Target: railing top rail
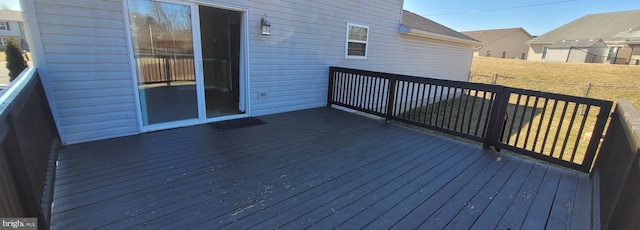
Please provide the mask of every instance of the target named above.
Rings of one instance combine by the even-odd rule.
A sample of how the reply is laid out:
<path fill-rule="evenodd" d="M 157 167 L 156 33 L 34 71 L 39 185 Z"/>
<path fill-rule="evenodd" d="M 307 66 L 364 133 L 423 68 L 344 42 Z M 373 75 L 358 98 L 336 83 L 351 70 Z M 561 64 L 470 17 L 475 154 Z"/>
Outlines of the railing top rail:
<path fill-rule="evenodd" d="M 4 90 L 0 91 L 0 118 L 5 117 L 8 112 L 12 107 L 13 103 L 23 90 L 35 82 L 34 80 L 36 73 L 36 68 L 32 67 L 28 67 L 27 69 L 23 70 L 19 76 L 7 86 Z"/>
<path fill-rule="evenodd" d="M 496 86 L 479 83 L 459 81 L 426 77 L 411 76 L 409 75 L 395 74 L 380 72 L 364 70 L 353 69 L 340 67 L 333 67 L 333 66 L 329 68 L 335 71 L 339 71 L 351 73 L 356 74 L 373 76 L 388 79 L 394 79 L 413 82 L 420 83 L 438 85 L 450 87 L 469 88 L 476 90 L 481 90 L 491 92 L 495 92 L 501 89 L 499 86 Z"/>

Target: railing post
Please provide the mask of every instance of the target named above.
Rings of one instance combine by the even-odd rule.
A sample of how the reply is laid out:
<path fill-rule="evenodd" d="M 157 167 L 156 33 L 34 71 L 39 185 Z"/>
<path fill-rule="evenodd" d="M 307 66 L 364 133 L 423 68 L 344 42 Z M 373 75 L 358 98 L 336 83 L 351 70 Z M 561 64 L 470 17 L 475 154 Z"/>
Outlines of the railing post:
<path fill-rule="evenodd" d="M 335 67 L 330 67 L 329 72 L 328 91 L 327 102 L 327 106 L 330 107 L 331 107 L 333 100 L 334 88 Z"/>
<path fill-rule="evenodd" d="M 170 57 L 167 56 L 167 57 L 162 58 L 165 59 L 165 71 L 167 86 L 170 86 L 171 84 L 170 62 Z"/>
<path fill-rule="evenodd" d="M 387 91 L 387 104 L 386 109 L 387 109 L 385 118 L 387 122 L 391 121 L 393 119 L 393 115 L 395 108 L 395 101 L 396 89 L 397 79 L 396 75 L 393 75 L 389 77 L 389 83 L 388 85 L 389 87 Z"/>
<path fill-rule="evenodd" d="M 588 98 L 589 93 L 592 86 L 592 84 L 590 81 L 586 86 L 585 93 L 583 97 Z M 584 115 L 584 106 L 586 105 L 580 105 L 580 110 L 579 114 L 582 115 Z"/>
<path fill-rule="evenodd" d="M 509 102 L 509 92 L 506 87 L 500 86 L 494 86 L 497 88 L 494 92 L 494 98 L 490 106 L 489 120 L 486 126 L 483 147 L 485 149 L 489 149 L 494 146 L 495 150 L 499 150 L 498 144 L 500 143 L 505 123 L 504 121 L 506 112 L 507 106 Z"/>

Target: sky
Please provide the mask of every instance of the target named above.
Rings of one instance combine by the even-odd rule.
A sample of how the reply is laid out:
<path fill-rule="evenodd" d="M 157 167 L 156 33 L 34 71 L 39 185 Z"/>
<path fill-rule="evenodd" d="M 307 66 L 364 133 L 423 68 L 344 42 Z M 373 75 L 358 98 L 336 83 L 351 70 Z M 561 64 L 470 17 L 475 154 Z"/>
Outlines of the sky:
<path fill-rule="evenodd" d="M 458 31 L 465 31 L 521 27 L 534 36 L 541 35 L 569 22 L 588 14 L 635 10 L 640 10 L 640 0 L 523 0 L 519 1 L 507 0 L 404 0 L 404 9 L 418 14 Z"/>
<path fill-rule="evenodd" d="M 0 9 L 16 10 L 18 11 L 22 10 L 20 8 L 19 0 L 0 0 Z"/>

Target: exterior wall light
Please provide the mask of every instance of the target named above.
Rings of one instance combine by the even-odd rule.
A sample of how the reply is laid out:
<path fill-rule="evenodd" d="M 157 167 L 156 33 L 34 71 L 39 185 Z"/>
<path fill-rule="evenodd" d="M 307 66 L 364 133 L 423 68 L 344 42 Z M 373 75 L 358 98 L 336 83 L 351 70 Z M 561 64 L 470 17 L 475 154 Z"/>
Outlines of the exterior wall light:
<path fill-rule="evenodd" d="M 267 20 L 267 16 L 266 12 L 263 18 L 262 18 L 260 22 L 262 30 L 261 34 L 264 35 L 268 35 L 272 34 L 270 32 L 271 25 L 269 21 Z"/>

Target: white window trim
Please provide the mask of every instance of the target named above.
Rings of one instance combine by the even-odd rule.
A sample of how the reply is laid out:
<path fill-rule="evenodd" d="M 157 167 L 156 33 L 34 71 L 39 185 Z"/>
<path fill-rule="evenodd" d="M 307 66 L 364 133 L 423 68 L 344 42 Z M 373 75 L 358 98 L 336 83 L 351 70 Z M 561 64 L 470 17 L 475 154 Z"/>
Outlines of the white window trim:
<path fill-rule="evenodd" d="M 520 56 L 521 60 L 526 60 L 527 56 L 526 58 L 526 52 L 524 51 L 522 51 Z"/>
<path fill-rule="evenodd" d="M 491 49 L 487 49 L 486 51 L 485 49 L 485 57 L 490 57 L 491 55 Z"/>
<path fill-rule="evenodd" d="M 541 59 L 544 59 L 542 60 L 546 59 L 546 58 L 548 51 L 548 46 L 543 46 L 542 49 L 541 55 Z"/>
<path fill-rule="evenodd" d="M 367 26 L 351 23 L 347 23 L 346 29 L 345 46 L 345 58 L 348 59 L 366 59 L 368 56 L 369 41 L 369 37 L 370 31 L 369 26 Z M 367 30 L 367 37 L 366 41 L 354 40 L 349 39 L 349 28 L 352 26 L 359 27 L 368 29 Z M 351 42 L 365 44 L 365 55 L 363 56 L 349 55 L 348 52 L 348 46 L 349 42 Z"/>
<path fill-rule="evenodd" d="M 6 38 L 2 37 L 0 37 L 0 46 L 6 46 L 7 40 Z"/>
<path fill-rule="evenodd" d="M 0 31 L 9 31 L 8 28 L 9 28 L 8 23 L 10 22 L 6 21 L 0 21 L 0 25 L 3 25 L 4 28 L 0 28 Z"/>
<path fill-rule="evenodd" d="M 507 58 L 507 51 L 506 50 L 502 50 L 501 54 L 501 58 L 504 58 L 502 59 Z"/>

